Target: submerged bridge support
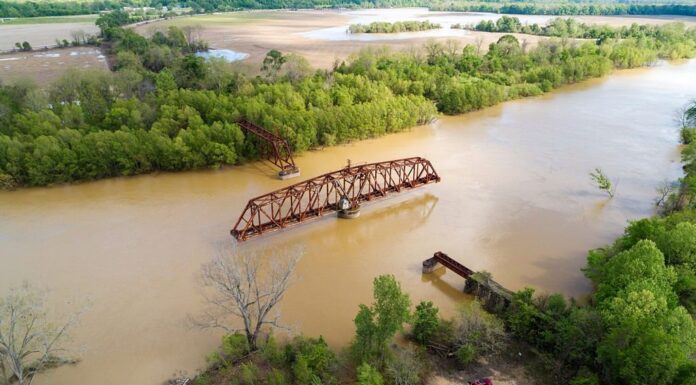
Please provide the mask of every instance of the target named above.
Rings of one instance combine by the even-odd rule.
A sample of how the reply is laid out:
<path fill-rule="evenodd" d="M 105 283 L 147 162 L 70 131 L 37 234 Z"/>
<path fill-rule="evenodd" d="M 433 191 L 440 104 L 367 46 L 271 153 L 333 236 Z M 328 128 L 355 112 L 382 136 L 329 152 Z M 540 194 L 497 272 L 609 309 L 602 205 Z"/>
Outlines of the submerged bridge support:
<path fill-rule="evenodd" d="M 482 302 L 484 308 L 494 313 L 498 313 L 506 309 L 512 301 L 512 292 L 490 278 L 490 273 L 484 272 L 475 272 L 445 254 L 441 252 L 436 252 L 433 257 L 425 260 L 422 265 L 422 270 L 424 274 L 431 273 L 437 269 L 443 267 L 447 268 L 466 279 L 466 283 L 463 291 L 474 296 Z"/>
<path fill-rule="evenodd" d="M 430 162 L 426 159 L 419 157 L 408 158 L 347 167 L 284 188 L 252 199 L 247 204 L 231 232 L 236 239 L 241 241 L 273 231 L 281 229 L 338 211 L 341 217 L 353 218 L 358 216 L 361 203 L 380 199 L 390 194 L 410 190 L 427 184 L 439 182 L 440 178 Z"/>
<path fill-rule="evenodd" d="M 237 123 L 243 131 L 253 134 L 263 142 L 260 146 L 261 154 L 268 160 L 276 166 L 280 168 L 279 177 L 282 179 L 288 179 L 300 175 L 300 171 L 293 159 L 289 144 L 285 139 L 273 133 L 246 120 L 239 120 Z"/>

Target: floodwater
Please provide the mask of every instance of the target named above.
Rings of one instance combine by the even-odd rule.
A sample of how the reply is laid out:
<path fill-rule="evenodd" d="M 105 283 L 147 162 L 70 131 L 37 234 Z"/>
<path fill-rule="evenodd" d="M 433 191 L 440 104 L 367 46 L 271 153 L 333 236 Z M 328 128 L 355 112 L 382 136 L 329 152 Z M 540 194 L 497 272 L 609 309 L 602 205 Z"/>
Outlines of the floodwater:
<path fill-rule="evenodd" d="M 229 62 L 239 61 L 246 59 L 249 55 L 248 53 L 240 52 L 228 49 L 210 49 L 207 51 L 197 52 L 196 56 L 202 57 L 206 59 L 213 58 L 222 58 Z"/>
<path fill-rule="evenodd" d="M 370 303 L 372 278 L 381 274 L 395 274 L 414 301 L 430 298 L 448 315 L 462 300 L 463 279 L 448 272 L 439 276 L 421 276 L 421 262 L 440 249 L 474 270 L 486 269 L 511 290 L 526 286 L 582 297 L 591 287 L 580 271 L 588 249 L 604 245 L 620 234 L 627 220 L 652 214 L 656 187 L 665 179 L 675 180 L 680 174 L 678 136 L 673 117 L 696 88 L 696 61 L 621 72 L 537 98 L 516 101 L 457 117 L 444 117 L 433 124 L 398 134 L 303 154 L 296 160 L 306 178 L 345 166 L 346 158 L 355 163 L 422 155 L 432 161 L 443 182 L 364 207 L 359 219 L 345 220 L 329 217 L 240 244 L 241 251 L 280 249 L 301 246 L 306 252 L 298 267 L 298 280 L 282 302 L 282 321 L 309 335 L 323 335 L 335 348 L 346 344 L 354 333 L 352 321 L 360 303 Z M 190 373 L 204 364 L 204 356 L 218 346 L 220 333 L 186 328 L 184 318 L 201 311 L 202 299 L 198 277 L 199 267 L 230 242 L 229 232 L 248 199 L 294 182 L 276 180 L 274 168 L 263 162 L 225 169 L 113 179 L 77 185 L 29 189 L 0 193 L 0 294 L 25 280 L 50 289 L 54 304 L 67 300 L 92 303 L 74 334 L 73 345 L 80 349 L 81 363 L 49 372 L 36 382 L 43 385 L 110 384 L 126 385 L 159 384 L 181 369 Z M 615 198 L 610 200 L 592 186 L 587 173 L 599 166 L 619 184 Z M 55 305 L 65 311 L 72 305 Z"/>
<path fill-rule="evenodd" d="M 424 8 L 396 8 L 394 9 L 367 9 L 343 12 L 344 16 L 350 17 L 349 23 L 340 26 L 318 29 L 311 31 L 298 33 L 302 36 L 313 39 L 339 41 L 343 40 L 358 41 L 373 41 L 402 40 L 427 37 L 454 37 L 468 34 L 467 30 L 450 28 L 455 24 L 466 26 L 474 26 L 485 19 L 495 21 L 504 15 L 491 13 L 459 12 L 434 12 Z M 427 20 L 439 24 L 443 28 L 424 31 L 397 33 L 362 33 L 352 34 L 347 32 L 350 24 L 369 24 L 373 22 L 420 21 Z M 554 16 L 534 15 L 513 15 L 524 24 L 546 24 Z"/>

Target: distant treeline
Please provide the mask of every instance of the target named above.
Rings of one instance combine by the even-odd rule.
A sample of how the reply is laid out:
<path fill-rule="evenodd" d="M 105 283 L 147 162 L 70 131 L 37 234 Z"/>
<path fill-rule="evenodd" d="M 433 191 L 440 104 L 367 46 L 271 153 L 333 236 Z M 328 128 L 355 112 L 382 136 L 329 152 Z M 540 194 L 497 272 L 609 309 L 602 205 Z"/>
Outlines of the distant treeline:
<path fill-rule="evenodd" d="M 666 40 L 660 35 L 693 34 L 694 30 L 686 30 L 678 24 L 673 24 L 671 28 L 663 28 L 653 25 L 639 25 L 634 23 L 630 26 L 614 27 L 606 25 L 598 25 L 581 23 L 572 18 L 556 18 L 550 21 L 547 25 L 543 26 L 536 24 L 523 24 L 517 17 L 503 16 L 496 21 L 486 20 L 481 21 L 473 28 L 477 31 L 511 33 L 520 33 L 554 37 L 563 37 L 593 39 L 632 38 L 641 39 L 649 36 L 658 40 Z M 663 51 L 662 56 L 671 57 L 669 53 Z M 670 48 L 679 50 L 681 46 L 677 45 Z M 683 49 L 690 50 L 688 44 Z"/>
<path fill-rule="evenodd" d="M 434 11 L 486 12 L 506 14 L 552 15 L 566 16 L 573 15 L 594 15 L 598 16 L 623 15 L 675 15 L 696 16 L 696 4 L 638 4 L 579 2 L 575 3 L 568 2 L 548 3 L 526 2 L 502 3 L 456 1 L 452 2 L 440 1 L 429 5 L 430 9 Z"/>
<path fill-rule="evenodd" d="M 51 184 L 165 170 L 182 170 L 231 164 L 258 157 L 255 148 L 234 123 L 241 116 L 286 137 L 295 151 L 383 135 L 427 122 L 439 111 L 448 114 L 464 113 L 516 98 L 538 95 L 560 86 L 607 74 L 613 68 L 627 68 L 650 64 L 660 57 L 684 58 L 696 55 L 696 34 L 678 23 L 655 27 L 660 32 L 622 39 L 606 39 L 583 43 L 546 40 L 530 51 L 510 35 L 504 35 L 485 52 L 474 46 L 459 48 L 431 43 L 420 53 L 380 54 L 364 52 L 350 62 L 337 65 L 334 70 L 312 70 L 304 58 L 271 51 L 264 62 L 261 76 L 251 78 L 232 70 L 225 60 L 205 60 L 192 54 L 207 47 L 204 43 L 191 38 L 197 34 L 173 27 L 148 38 L 118 26 L 126 20 L 121 13 L 113 13 L 98 20 L 114 60 L 114 73 L 72 71 L 44 91 L 25 84 L 0 86 L 0 183 L 6 187 Z"/>
<path fill-rule="evenodd" d="M 95 14 L 101 11 L 119 9 L 128 4 L 127 2 L 115 0 L 104 0 L 102 1 L 87 1 L 83 2 L 77 1 L 43 1 L 39 2 L 31 1 L 24 2 L 6 1 L 0 1 L 0 17 L 7 18 L 54 16 L 65 16 L 74 15 Z"/>
<path fill-rule="evenodd" d="M 137 1 L 133 0 L 70 1 L 37 1 L 17 2 L 0 0 L 0 17 L 19 17 L 60 16 L 98 13 L 101 11 L 119 9 L 125 6 L 140 7 L 145 6 L 159 8 L 166 6 L 170 8 L 179 6 L 190 8 L 196 13 L 245 9 L 316 8 L 336 8 L 340 7 L 355 8 L 398 7 L 427 7 L 432 10 L 445 11 L 463 11 L 520 14 L 568 15 L 696 15 L 696 4 L 667 4 L 659 1 L 649 4 L 630 4 L 611 2 L 504 2 L 468 1 L 456 0 L 452 1 L 404 0 L 185 0 L 181 1 L 167 0 L 151 0 Z"/>
<path fill-rule="evenodd" d="M 430 22 L 427 20 L 425 21 L 401 21 L 392 23 L 386 22 L 373 22 L 369 24 L 354 24 L 350 25 L 348 31 L 351 33 L 390 33 L 411 32 L 437 29 L 442 28 L 440 24 Z"/>

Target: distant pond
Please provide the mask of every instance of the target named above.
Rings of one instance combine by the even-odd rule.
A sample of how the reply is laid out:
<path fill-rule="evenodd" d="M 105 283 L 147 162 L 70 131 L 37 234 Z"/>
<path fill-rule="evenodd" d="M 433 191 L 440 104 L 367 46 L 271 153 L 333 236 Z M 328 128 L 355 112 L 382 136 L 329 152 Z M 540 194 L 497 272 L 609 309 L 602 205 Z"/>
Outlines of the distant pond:
<path fill-rule="evenodd" d="M 240 52 L 228 49 L 209 49 L 208 51 L 198 52 L 197 51 L 196 56 L 202 57 L 206 59 L 213 58 L 222 58 L 229 62 L 240 61 L 246 59 L 249 55 L 248 53 Z"/>

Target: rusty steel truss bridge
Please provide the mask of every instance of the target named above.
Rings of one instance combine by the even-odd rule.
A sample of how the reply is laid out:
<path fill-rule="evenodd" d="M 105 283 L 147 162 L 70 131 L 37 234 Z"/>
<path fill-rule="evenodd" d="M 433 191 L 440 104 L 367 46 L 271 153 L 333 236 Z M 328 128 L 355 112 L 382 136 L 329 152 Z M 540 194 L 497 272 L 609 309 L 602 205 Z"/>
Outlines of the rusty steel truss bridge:
<path fill-rule="evenodd" d="M 279 176 L 283 179 L 299 175 L 299 169 L 295 164 L 289 144 L 285 139 L 247 120 L 241 119 L 236 122 L 244 132 L 252 134 L 260 140 L 258 144 L 260 155 L 268 160 L 280 169 Z"/>
<path fill-rule="evenodd" d="M 408 158 L 346 167 L 278 190 L 252 199 L 247 204 L 231 232 L 232 236 L 241 241 L 274 231 L 282 229 L 335 212 L 342 213 L 349 217 L 354 217 L 362 203 L 384 198 L 390 194 L 410 190 L 427 184 L 439 182 L 440 178 L 429 160 L 419 157 Z"/>

